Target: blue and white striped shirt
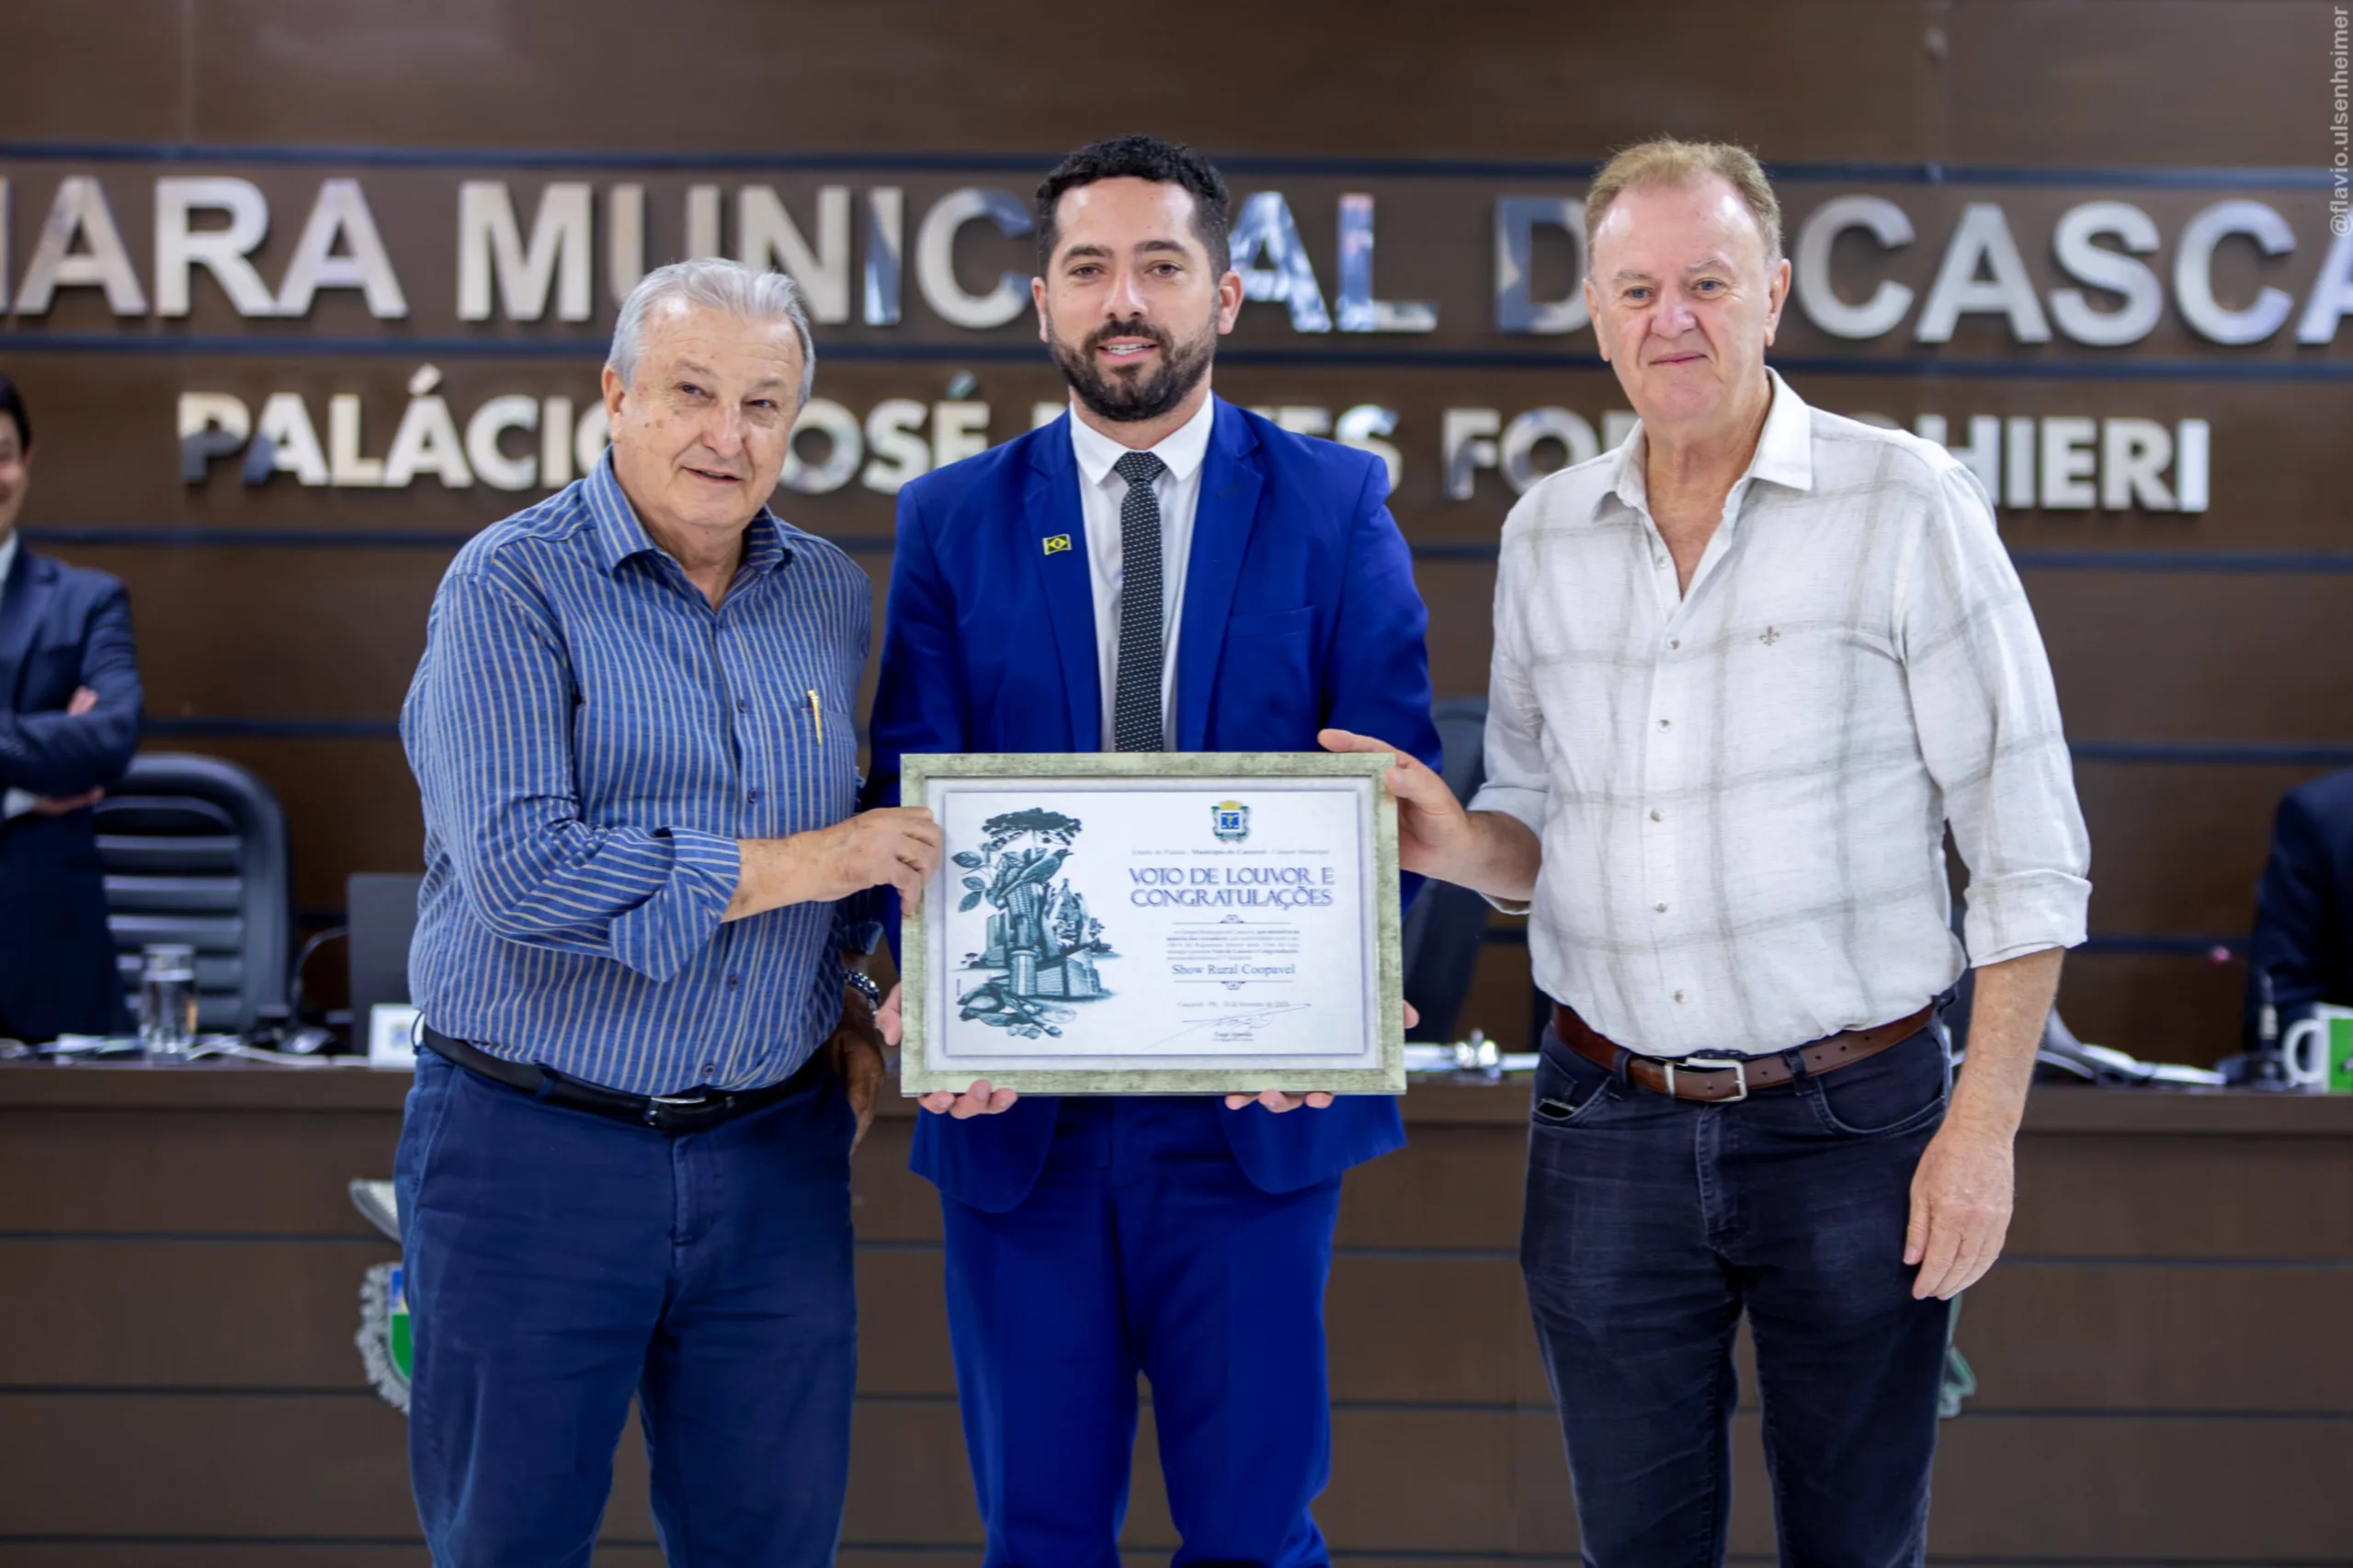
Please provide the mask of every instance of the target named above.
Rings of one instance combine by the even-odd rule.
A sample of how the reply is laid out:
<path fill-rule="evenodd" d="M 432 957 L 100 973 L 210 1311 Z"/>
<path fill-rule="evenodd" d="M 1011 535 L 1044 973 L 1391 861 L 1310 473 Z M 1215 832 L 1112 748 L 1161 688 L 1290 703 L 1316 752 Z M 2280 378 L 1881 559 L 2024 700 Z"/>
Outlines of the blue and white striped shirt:
<path fill-rule="evenodd" d="M 853 814 L 858 787 L 853 710 L 872 630 L 870 583 L 840 550 L 762 511 L 750 523 L 739 573 L 717 608 L 644 531 L 606 458 L 587 478 L 485 530 L 459 551 L 435 597 L 425 653 L 404 707 L 401 730 L 424 802 L 426 874 L 411 960 L 411 993 L 430 1025 L 493 1053 L 623 1092 L 653 1095 L 766 1085 L 790 1076 L 826 1039 L 842 1008 L 845 946 L 870 947 L 872 928 L 832 903 L 795 904 L 722 925 L 739 874 L 738 839 L 774 838 L 828 826 Z"/>

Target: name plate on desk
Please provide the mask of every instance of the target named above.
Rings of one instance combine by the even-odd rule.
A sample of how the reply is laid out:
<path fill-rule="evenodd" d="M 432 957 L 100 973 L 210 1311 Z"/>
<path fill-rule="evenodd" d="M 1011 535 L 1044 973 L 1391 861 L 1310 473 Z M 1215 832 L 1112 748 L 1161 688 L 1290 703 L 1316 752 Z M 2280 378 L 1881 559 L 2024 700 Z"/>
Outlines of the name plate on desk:
<path fill-rule="evenodd" d="M 1404 1090 L 1395 811 L 1381 755 L 1132 753 L 905 756 L 902 800 L 928 806 L 945 831 L 943 865 L 903 932 L 904 1040 L 900 1079 L 906 1094 L 967 1089 L 977 1079 L 1024 1092 L 1060 1094 L 1256 1092 L 1262 1089 L 1398 1094 Z"/>

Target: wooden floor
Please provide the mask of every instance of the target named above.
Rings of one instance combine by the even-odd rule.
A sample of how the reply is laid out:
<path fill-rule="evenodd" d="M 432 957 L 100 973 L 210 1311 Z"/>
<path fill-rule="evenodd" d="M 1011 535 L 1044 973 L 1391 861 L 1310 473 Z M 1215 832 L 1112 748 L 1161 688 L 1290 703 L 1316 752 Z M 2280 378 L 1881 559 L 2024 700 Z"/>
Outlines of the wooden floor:
<path fill-rule="evenodd" d="M 362 1270 L 394 1255 L 347 1206 L 347 1179 L 389 1174 L 404 1080 L 375 1074 L 0 1067 L 0 1563 L 15 1568 L 415 1568 L 425 1562 L 406 1488 L 403 1418 L 367 1390 L 354 1341 Z M 2353 1101 L 2049 1092 L 2038 1095 L 2021 1150 L 2022 1200 L 2007 1261 L 1969 1298 L 1959 1337 L 1982 1382 L 1966 1415 L 1944 1428 L 1932 1556 L 1949 1563 L 2353 1564 Z M 1339 1559 L 1423 1567 L 1574 1556 L 1575 1514 L 1516 1266 L 1525 1086 L 1437 1085 L 1408 1096 L 1412 1145 L 1350 1177 L 1329 1305 L 1336 1409 L 1335 1480 L 1316 1511 Z M 961 1449 L 941 1301 L 937 1200 L 904 1166 L 911 1120 L 895 1102 L 858 1157 L 860 1395 L 844 1559 L 855 1568 L 974 1562 L 979 1534 Z M 654 1563 L 642 1451 L 626 1434 L 600 1562 Z M 1740 1419 L 1734 1560 L 1769 1561 L 1774 1542 L 1751 1414 Z M 1133 1563 L 1165 1557 L 1176 1541 L 1158 1484 L 1147 1406 L 1126 1542 Z"/>

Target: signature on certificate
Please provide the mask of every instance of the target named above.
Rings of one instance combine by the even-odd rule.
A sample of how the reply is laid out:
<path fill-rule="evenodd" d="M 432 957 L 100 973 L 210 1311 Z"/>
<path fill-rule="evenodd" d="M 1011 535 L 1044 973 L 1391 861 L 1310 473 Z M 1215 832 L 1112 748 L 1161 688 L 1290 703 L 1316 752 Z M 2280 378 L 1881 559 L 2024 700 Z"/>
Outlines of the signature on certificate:
<path fill-rule="evenodd" d="M 1194 1022 L 1176 1031 L 1156 1043 L 1160 1046 L 1169 1045 L 1191 1033 L 1205 1029 L 1212 1030 L 1212 1040 L 1251 1042 L 1257 1038 L 1257 1031 L 1275 1017 L 1312 1009 L 1311 1003 L 1272 1003 L 1255 1007 Z"/>

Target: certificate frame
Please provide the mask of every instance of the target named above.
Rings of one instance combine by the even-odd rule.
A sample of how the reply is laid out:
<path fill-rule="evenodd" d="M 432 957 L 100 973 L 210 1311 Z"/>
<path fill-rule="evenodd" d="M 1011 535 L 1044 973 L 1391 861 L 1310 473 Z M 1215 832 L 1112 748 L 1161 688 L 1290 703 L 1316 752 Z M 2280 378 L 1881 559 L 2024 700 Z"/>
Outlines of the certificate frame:
<path fill-rule="evenodd" d="M 902 926 L 902 1093 L 961 1092 L 979 1079 L 1023 1093 L 1066 1095 L 1254 1093 L 1264 1090 L 1402 1095 L 1405 1090 L 1396 805 L 1384 779 L 1392 760 L 1385 754 L 1280 753 L 1055 753 L 1048 754 L 910 754 L 902 757 L 902 802 L 930 807 L 949 834 L 938 869 Z M 966 932 L 982 893 L 971 873 L 989 867 L 954 858 L 986 848 L 960 843 L 957 826 L 979 808 L 949 810 L 958 793 L 1016 804 L 1023 794 L 1196 797 L 1252 792 L 1314 796 L 1326 821 L 1352 812 L 1347 927 L 1358 947 L 1351 986 L 1326 986 L 1347 1023 L 1326 1035 L 1299 1021 L 1286 1034 L 1316 1039 L 1316 1058 L 1267 1056 L 1266 1048 L 1216 1050 L 1224 1028 L 1287 1010 L 1279 1005 L 1188 1026 L 1210 1030 L 1210 1048 L 1174 1055 L 1166 1040 L 1135 1054 L 1095 1028 L 1076 1064 L 1063 1064 L 1076 1042 L 1032 1046 L 1001 1023 L 995 1033 L 969 1027 L 972 999 L 992 1012 L 1010 987 L 1037 1006 L 1035 960 L 1024 990 L 1003 958 L 948 952 L 950 913 Z M 1145 853 L 1230 863 L 1233 858 L 1273 853 L 1231 846 L 1249 835 L 1248 803 L 1223 798 L 1200 823 L 1199 841 Z M 1087 1031 L 1086 1006 L 1055 1002 L 1043 1009 L 1074 1032 Z M 1051 996 L 1107 997 L 1093 969 Z M 1287 982 L 1172 982 L 1264 991 Z M 957 992 L 960 974 L 995 990 Z M 1098 941 L 1104 961 L 1123 959 Z M 1317 919 L 1327 932 L 1341 928 L 1335 919 Z M 1066 856 L 1046 868 L 1049 881 Z M 1247 924 L 1229 912 L 1222 924 Z"/>

